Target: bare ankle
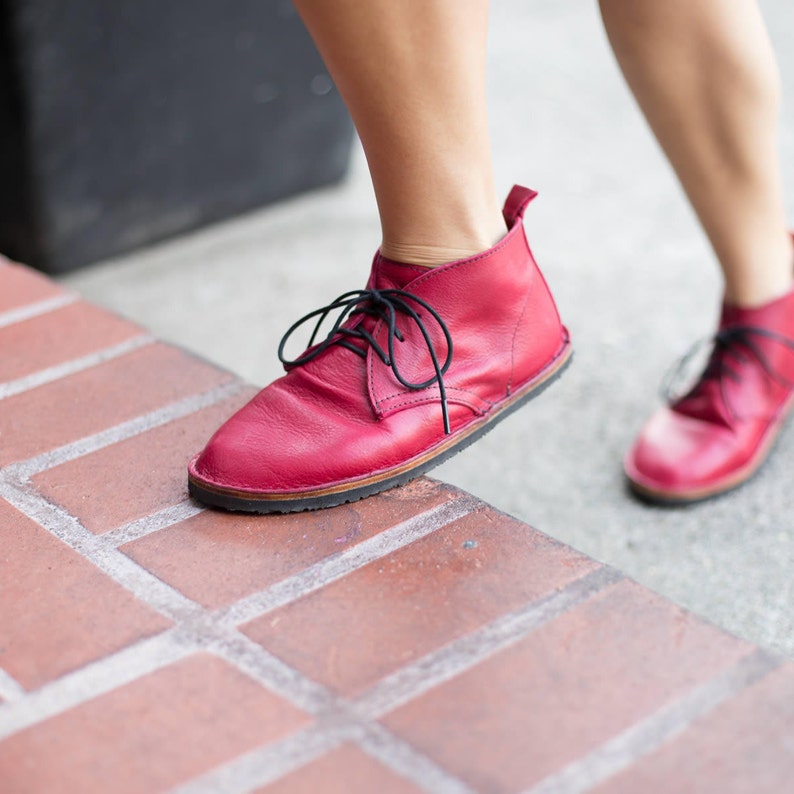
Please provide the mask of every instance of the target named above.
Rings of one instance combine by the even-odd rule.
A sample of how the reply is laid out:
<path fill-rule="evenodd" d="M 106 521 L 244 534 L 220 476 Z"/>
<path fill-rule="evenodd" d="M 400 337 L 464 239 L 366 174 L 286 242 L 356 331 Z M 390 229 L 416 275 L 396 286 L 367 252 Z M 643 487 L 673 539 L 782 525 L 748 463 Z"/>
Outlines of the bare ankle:
<path fill-rule="evenodd" d="M 503 222 L 492 225 L 489 231 L 476 236 L 459 237 L 455 245 L 449 244 L 427 244 L 412 242 L 404 242 L 383 239 L 380 251 L 383 256 L 394 261 L 407 263 L 427 267 L 434 267 L 474 256 L 493 247 L 505 234 L 507 230 Z"/>
<path fill-rule="evenodd" d="M 755 308 L 781 297 L 791 291 L 794 286 L 794 249 L 791 236 L 787 233 L 777 244 L 768 246 L 759 259 L 764 265 L 760 267 L 736 269 L 726 281 L 725 298 L 728 303 L 744 308 Z"/>

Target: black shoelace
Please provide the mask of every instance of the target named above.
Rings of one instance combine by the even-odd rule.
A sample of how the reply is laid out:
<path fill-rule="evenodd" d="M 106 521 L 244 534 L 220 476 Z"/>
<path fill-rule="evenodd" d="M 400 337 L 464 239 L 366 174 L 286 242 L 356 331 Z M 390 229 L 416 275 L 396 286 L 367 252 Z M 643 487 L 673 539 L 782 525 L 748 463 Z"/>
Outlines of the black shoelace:
<path fill-rule="evenodd" d="M 661 389 L 663 399 L 671 403 L 685 396 L 677 387 L 684 378 L 690 362 L 708 344 L 712 345 L 709 361 L 697 382 L 717 379 L 720 383 L 723 400 L 734 419 L 738 418 L 727 400 L 722 384 L 724 377 L 738 383 L 742 378 L 734 366 L 755 359 L 768 377 L 786 389 L 794 387 L 794 383 L 773 368 L 768 359 L 753 337 L 764 337 L 783 345 L 794 353 L 794 340 L 762 327 L 750 326 L 730 326 L 721 330 L 712 338 L 698 341 L 670 370 L 664 378 Z"/>
<path fill-rule="evenodd" d="M 316 358 L 332 345 L 340 345 L 365 359 L 367 354 L 367 346 L 371 347 L 382 362 L 391 369 L 399 383 L 410 390 L 421 390 L 438 382 L 445 434 L 451 433 L 446 392 L 443 377 L 452 362 L 453 344 L 448 328 L 437 312 L 427 303 L 409 292 L 398 289 L 349 291 L 340 296 L 328 305 L 313 311 L 296 321 L 283 336 L 278 349 L 279 360 L 287 367 L 301 366 Z M 397 317 L 398 313 L 406 316 L 416 324 L 424 339 L 435 374 L 425 381 L 414 383 L 404 377 L 397 364 L 395 354 L 395 340 L 404 341 L 403 335 L 397 327 Z M 284 349 L 290 337 L 301 325 L 317 317 L 306 352 L 294 360 L 284 358 Z M 385 323 L 387 330 L 388 349 L 384 350 L 361 322 L 352 327 L 343 327 L 343 323 L 349 318 L 360 314 L 370 316 Z M 447 353 L 444 363 L 440 364 L 436 350 L 421 316 L 411 303 L 425 309 L 441 330 L 446 340 Z M 328 334 L 316 347 L 312 347 L 319 332 L 328 315 L 335 311 L 339 312 Z M 355 343 L 363 340 L 364 346 Z"/>

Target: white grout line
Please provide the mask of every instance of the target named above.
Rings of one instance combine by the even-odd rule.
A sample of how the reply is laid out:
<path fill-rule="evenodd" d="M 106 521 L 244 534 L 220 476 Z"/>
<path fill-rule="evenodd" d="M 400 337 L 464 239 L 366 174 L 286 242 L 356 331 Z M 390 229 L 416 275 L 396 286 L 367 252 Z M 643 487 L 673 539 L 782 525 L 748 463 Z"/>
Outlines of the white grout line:
<path fill-rule="evenodd" d="M 761 679 L 782 664 L 783 660 L 759 649 L 742 658 L 738 663 L 688 694 L 668 704 L 558 772 L 548 777 L 527 791 L 526 794 L 577 794 L 588 791 L 634 764 L 641 757 L 647 755 L 686 730 L 694 722 Z"/>
<path fill-rule="evenodd" d="M 190 644 L 181 641 L 178 630 L 172 629 L 149 639 L 145 639 L 110 656 L 87 665 L 52 682 L 33 692 L 28 693 L 23 699 L 0 706 L 0 740 L 95 698 L 188 656 L 194 649 Z"/>
<path fill-rule="evenodd" d="M 235 611 L 223 609 L 210 613 L 107 544 L 103 536 L 95 536 L 64 510 L 49 503 L 27 486 L 0 481 L 0 492 L 11 504 L 75 550 L 143 601 L 178 623 L 177 627 L 163 633 L 160 637 L 170 637 L 176 630 L 183 646 L 193 650 L 206 649 L 217 654 L 302 708 L 313 712 L 326 710 L 336 703 L 323 687 L 310 681 L 278 660 L 235 628 Z M 469 512 L 472 501 L 471 497 L 462 497 L 433 508 L 386 531 L 392 542 L 374 544 L 365 555 L 340 554 L 334 557 L 333 578 L 337 578 L 424 535 L 420 524 L 426 520 L 429 532 Z M 306 582 L 306 591 L 295 585 L 304 579 L 300 574 L 285 581 L 294 583 L 287 590 L 291 597 L 287 599 L 279 583 L 264 591 L 264 596 L 272 589 L 279 590 L 279 599 L 264 597 L 261 601 L 267 605 L 283 605 L 323 585 L 324 579 L 311 576 Z M 92 689 L 90 683 L 105 662 L 114 671 L 121 664 L 117 654 L 90 665 L 85 683 L 79 678 L 85 701 L 102 693 Z M 142 669 L 150 670 L 146 663 L 147 645 L 138 645 L 123 653 L 124 662 L 129 668 L 127 680 L 135 680 L 137 666 L 136 647 L 144 654 Z M 51 708 L 29 718 L 30 724 L 46 719 L 55 713 Z M 33 693 L 23 699 L 35 713 L 39 707 Z M 56 681 L 43 689 L 58 691 L 60 681 Z M 9 705 L 0 705 L 0 725 Z M 252 612 L 250 606 L 244 611 L 247 619 L 259 616 Z M 69 707 L 80 702 L 66 699 Z"/>
<path fill-rule="evenodd" d="M 296 732 L 284 739 L 258 748 L 217 767 L 211 771 L 171 790 L 169 794 L 245 794 L 253 789 L 276 781 L 317 759 L 351 738 L 352 728 L 346 725 L 334 726 L 315 724 Z"/>
<path fill-rule="evenodd" d="M 0 399 L 10 397 L 77 373 L 124 355 L 154 342 L 154 338 L 147 335 L 139 335 L 121 343 L 92 353 L 33 373 L 15 380 L 0 383 Z"/>
<path fill-rule="evenodd" d="M 339 553 L 324 559 L 297 574 L 279 582 L 264 590 L 243 599 L 228 607 L 218 611 L 218 615 L 226 625 L 241 625 L 321 588 L 361 567 L 434 532 L 440 528 L 472 512 L 475 501 L 472 497 L 462 496 L 433 507 Z"/>
<path fill-rule="evenodd" d="M 481 662 L 620 579 L 619 572 L 600 567 L 548 597 L 505 616 L 394 673 L 350 704 L 278 659 L 234 627 L 303 596 L 446 525 L 472 511 L 473 499 L 464 497 L 439 505 L 226 609 L 209 613 L 107 544 L 107 538 L 94 536 L 69 514 L 42 499 L 23 484 L 0 483 L 0 492 L 13 504 L 143 600 L 182 625 L 90 665 L 0 707 L 0 739 L 169 664 L 202 648 L 218 655 L 271 690 L 320 719 L 320 724 L 276 744 L 266 745 L 178 788 L 178 792 L 241 791 L 275 780 L 351 738 L 364 751 L 426 790 L 443 794 L 465 794 L 471 789 L 372 720 Z M 533 794 L 554 794 L 576 791 L 612 776 L 772 669 L 780 663 L 760 651 L 726 674 L 658 712 L 532 789 Z M 161 513 L 161 521 L 193 508 L 184 503 Z"/>
<path fill-rule="evenodd" d="M 399 738 L 377 723 L 370 723 L 363 726 L 362 736 L 356 738 L 356 744 L 370 755 L 403 777 L 411 781 L 429 794 L 475 794 L 474 790 L 406 742 Z"/>
<path fill-rule="evenodd" d="M 427 691 L 473 667 L 502 650 L 518 642 L 537 629 L 625 578 L 617 571 L 607 567 L 600 567 L 543 598 L 503 616 L 400 669 L 382 680 L 355 700 L 352 704 L 363 717 L 375 718 L 391 711 Z"/>
<path fill-rule="evenodd" d="M 104 542 L 111 546 L 118 547 L 159 531 L 205 511 L 205 509 L 188 498 L 184 501 L 105 533 L 100 536 Z"/>
<path fill-rule="evenodd" d="M 304 767 L 347 742 L 357 745 L 370 756 L 430 794 L 472 794 L 472 790 L 430 760 L 390 733 L 380 725 L 355 725 L 343 721 L 336 723 L 318 723 L 298 731 L 280 741 L 264 745 L 171 790 L 168 794 L 243 794 L 275 782 Z"/>
<path fill-rule="evenodd" d="M 80 554 L 142 601 L 169 618 L 177 622 L 190 619 L 203 612 L 200 606 L 114 548 L 107 546 L 100 537 L 90 532 L 73 516 L 63 509 L 48 502 L 25 487 L 0 480 L 0 496 Z"/>
<path fill-rule="evenodd" d="M 478 653 L 463 638 L 440 653 L 430 655 L 405 676 L 393 675 L 387 687 L 380 687 L 353 705 L 280 660 L 237 630 L 235 624 L 258 616 L 311 592 L 444 526 L 470 512 L 476 500 L 466 496 L 441 504 L 242 602 L 244 609 L 228 608 L 209 613 L 145 571 L 99 537 L 93 536 L 74 518 L 23 486 L 0 483 L 0 489 L 9 501 L 145 601 L 181 623 L 177 627 L 73 673 L 16 702 L 0 706 L 0 737 L 12 734 L 202 649 L 212 652 L 317 719 L 314 744 L 289 739 L 277 745 L 268 744 L 184 785 L 180 792 L 243 791 L 283 776 L 345 740 L 352 740 L 366 752 L 432 794 L 468 794 L 471 789 L 382 727 L 368 721 L 370 711 L 389 709 L 411 697 L 411 686 L 416 694 L 497 652 L 520 631 L 531 631 L 543 616 L 547 620 L 594 591 L 597 585 L 605 586 L 614 574 L 590 574 L 569 586 L 570 594 L 559 593 L 532 609 L 496 622 L 490 634 L 476 633 L 477 639 L 488 635 L 492 643 Z"/>
<path fill-rule="evenodd" d="M 354 743 L 365 752 L 401 776 L 413 782 L 429 794 L 472 794 L 471 790 L 460 781 L 382 726 L 362 720 L 348 702 L 288 667 L 253 642 L 249 648 L 241 648 L 234 640 L 223 657 L 274 691 L 287 696 L 290 701 L 318 718 L 315 724 L 277 743 L 268 743 L 174 789 L 173 794 L 209 794 L 213 792 L 245 792 L 273 782 L 302 767 L 346 742 Z M 282 678 L 274 687 L 274 678 Z M 278 692 L 284 684 L 287 689 Z"/>
<path fill-rule="evenodd" d="M 46 686 L 15 703 L 0 705 L 0 738 L 15 733 L 202 649 L 212 652 L 305 711 L 319 717 L 321 726 L 316 728 L 316 746 L 308 755 L 304 740 L 298 753 L 286 757 L 293 765 L 285 764 L 283 747 L 266 746 L 188 784 L 186 791 L 217 791 L 216 780 L 225 776 L 243 791 L 263 780 L 277 778 L 337 745 L 360 720 L 345 701 L 280 660 L 230 625 L 236 614 L 223 609 L 211 614 L 155 578 L 85 529 L 73 516 L 50 504 L 24 486 L 0 483 L 0 491 L 12 504 L 61 539 L 147 603 L 181 622 L 177 627 L 88 666 Z M 278 599 L 266 598 L 261 602 L 270 607 L 284 603 L 287 592 L 293 599 L 425 535 L 470 512 L 473 499 L 463 497 L 435 507 L 384 532 L 384 540 L 371 539 L 360 553 L 343 552 L 332 559 L 333 565 L 321 566 L 309 577 L 295 576 L 291 587 L 280 591 Z M 434 785 L 427 791 L 462 792 L 467 790 L 428 759 L 424 759 L 382 728 L 359 724 L 362 748 L 378 747 L 378 754 L 403 775 L 407 769 L 420 770 L 413 775 L 429 776 Z M 257 771 L 255 780 L 245 771 L 253 763 Z M 245 616 L 254 616 L 248 604 Z M 278 759 L 277 768 L 273 769 L 272 758 Z"/>
<path fill-rule="evenodd" d="M 5 476 L 22 480 L 59 465 L 191 414 L 233 395 L 246 386 L 242 381 L 233 381 L 215 387 L 209 391 L 188 397 L 90 436 L 85 437 L 27 460 L 9 465 L 4 470 Z"/>
<path fill-rule="evenodd" d="M 59 309 L 76 302 L 78 298 L 77 294 L 68 293 L 26 305 L 0 313 L 0 328 L 6 327 Z"/>
<path fill-rule="evenodd" d="M 13 702 L 18 700 L 25 696 L 25 690 L 13 677 L 0 667 L 0 697 L 7 703 Z"/>
<path fill-rule="evenodd" d="M 29 483 L 30 476 L 195 412 L 238 392 L 245 384 L 233 381 L 6 468 L 0 477 L 0 495 L 141 600 L 176 622 L 177 626 L 88 665 L 30 693 L 0 669 L 0 694 L 7 700 L 0 708 L 0 740 L 167 666 L 202 649 L 214 654 L 317 719 L 316 723 L 276 743 L 269 743 L 174 789 L 182 794 L 244 791 L 277 780 L 348 741 L 431 794 L 471 794 L 471 788 L 373 720 L 476 665 L 620 579 L 618 573 L 602 567 L 549 596 L 503 617 L 394 673 L 351 703 L 299 672 L 238 631 L 236 627 L 317 590 L 469 514 L 477 502 L 467 495 L 438 505 L 227 608 L 209 612 L 120 552 L 117 547 L 196 514 L 203 509 L 187 500 L 100 536 L 91 533 L 72 515 L 41 497 Z M 653 729 L 626 732 L 586 765 L 585 772 L 599 771 L 603 779 L 626 765 L 649 741 L 683 728 L 678 711 L 658 726 L 663 710 L 647 720 Z M 115 358 L 153 341 L 149 336 L 141 337 L 1 385 L 0 400 Z M 67 305 L 77 299 L 69 294 L 0 315 L 0 327 Z M 700 713 L 734 693 L 730 686 L 699 699 L 688 711 Z"/>
<path fill-rule="evenodd" d="M 220 642 L 203 641 L 203 645 L 304 710 L 319 717 L 320 725 L 329 722 L 335 731 L 341 724 L 355 731 L 350 737 L 361 749 L 431 794 L 470 794 L 471 790 L 456 778 L 372 719 L 422 694 L 430 688 L 479 663 L 623 578 L 617 571 L 601 567 L 573 582 L 554 594 L 496 621 L 411 665 L 405 677 L 399 672 L 352 702 L 339 697 L 271 655 L 263 648 L 236 631 L 224 630 L 228 639 Z M 227 789 L 221 781 L 235 781 L 228 791 L 246 791 L 268 783 L 296 768 L 290 761 L 283 770 L 272 745 L 267 745 L 228 763 L 220 769 L 180 787 L 179 794 L 196 794 Z M 196 640 L 219 634 L 204 626 Z M 313 760 L 314 754 L 303 763 Z"/>
<path fill-rule="evenodd" d="M 196 644 L 216 654 L 254 679 L 307 713 L 317 715 L 327 711 L 338 711 L 342 703 L 324 686 L 310 679 L 291 667 L 246 636 L 233 629 L 220 629 L 214 627 L 196 637 Z"/>
<path fill-rule="evenodd" d="M 0 679 L 0 689 L 18 697 L 0 706 L 0 739 L 141 677 L 201 649 L 214 653 L 276 693 L 319 719 L 319 723 L 278 743 L 265 745 L 175 789 L 183 794 L 216 791 L 242 791 L 275 780 L 346 741 L 353 741 L 364 751 L 426 790 L 443 794 L 469 794 L 468 787 L 373 720 L 476 665 L 623 577 L 616 571 L 601 567 L 545 598 L 501 618 L 394 673 L 351 703 L 301 674 L 238 631 L 236 627 L 302 597 L 469 514 L 478 502 L 468 495 L 438 505 L 262 591 L 211 613 L 122 554 L 115 546 L 142 536 L 202 510 L 186 501 L 102 536 L 95 536 L 66 511 L 46 501 L 26 482 L 28 476 L 190 413 L 234 393 L 243 385 L 234 381 L 6 469 L 0 479 L 0 495 L 146 603 L 178 623 L 176 627 L 94 663 L 28 694 Z M 781 662 L 758 651 L 726 673 L 682 699 L 662 709 L 531 790 L 535 794 L 573 792 L 607 779 L 689 726 L 691 722 L 766 674 Z"/>

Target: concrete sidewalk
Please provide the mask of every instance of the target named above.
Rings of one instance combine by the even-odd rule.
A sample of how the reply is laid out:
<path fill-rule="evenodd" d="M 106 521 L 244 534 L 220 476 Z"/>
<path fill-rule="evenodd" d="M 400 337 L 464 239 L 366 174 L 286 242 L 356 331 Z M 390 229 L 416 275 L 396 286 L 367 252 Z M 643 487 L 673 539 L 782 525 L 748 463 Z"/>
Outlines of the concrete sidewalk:
<path fill-rule="evenodd" d="M 624 493 L 619 461 L 641 423 L 657 402 L 656 387 L 667 367 L 695 340 L 712 330 L 719 300 L 717 268 L 682 196 L 627 93 L 607 47 L 594 4 L 588 0 L 505 0 L 493 4 L 490 86 L 497 179 L 505 195 L 513 181 L 528 184 L 542 193 L 526 217 L 530 240 L 572 331 L 577 354 L 569 374 L 545 396 L 501 425 L 483 441 L 434 473 L 579 549 L 622 570 L 657 591 L 757 643 L 794 655 L 794 532 L 790 481 L 794 434 L 785 432 L 759 480 L 719 501 L 687 509 L 661 510 L 640 506 Z M 262 384 L 279 374 L 275 351 L 280 335 L 298 316 L 363 283 L 378 239 L 377 217 L 363 158 L 357 152 L 349 181 L 337 189 L 322 191 L 71 276 L 64 280 L 92 300 L 114 308 L 164 336 L 234 370 L 245 378 Z M 794 9 L 789 0 L 762 2 L 778 49 L 784 80 L 783 158 L 788 196 L 794 198 L 794 50 Z"/>

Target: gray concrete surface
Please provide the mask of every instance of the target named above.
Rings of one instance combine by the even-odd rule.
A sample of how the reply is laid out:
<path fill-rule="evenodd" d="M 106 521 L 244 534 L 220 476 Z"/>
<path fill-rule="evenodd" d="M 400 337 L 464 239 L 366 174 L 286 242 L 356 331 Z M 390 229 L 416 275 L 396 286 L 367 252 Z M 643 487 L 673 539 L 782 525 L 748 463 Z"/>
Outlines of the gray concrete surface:
<path fill-rule="evenodd" d="M 794 655 L 794 532 L 792 487 L 794 432 L 789 427 L 759 478 L 733 494 L 704 505 L 675 509 L 646 508 L 624 492 L 620 461 L 637 428 L 658 403 L 657 386 L 666 368 L 696 339 L 712 330 L 719 300 L 718 270 L 694 219 L 625 88 L 608 49 L 593 2 L 589 0 L 495 0 L 492 11 L 490 93 L 497 177 L 505 194 L 513 182 L 528 184 L 542 193 L 526 216 L 530 239 L 576 342 L 576 360 L 564 379 L 540 399 L 502 424 L 480 443 L 435 471 L 438 477 L 458 485 L 560 539 L 623 570 L 645 584 L 723 626 L 758 643 Z M 357 150 L 347 183 L 68 276 L 64 281 L 87 296 L 145 324 L 159 334 L 262 384 L 279 374 L 274 348 L 291 321 L 348 289 L 363 285 L 378 238 L 377 217 L 363 157 Z M 762 2 L 777 46 L 786 88 L 782 138 L 784 173 L 789 199 L 794 199 L 794 100 L 794 8 L 789 0 Z"/>

